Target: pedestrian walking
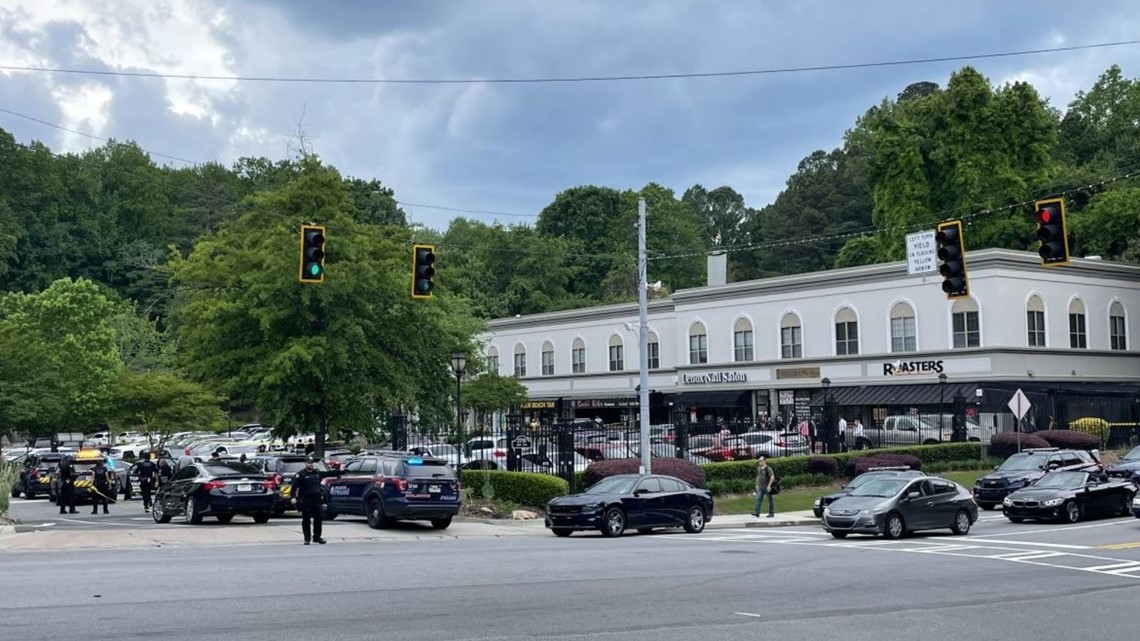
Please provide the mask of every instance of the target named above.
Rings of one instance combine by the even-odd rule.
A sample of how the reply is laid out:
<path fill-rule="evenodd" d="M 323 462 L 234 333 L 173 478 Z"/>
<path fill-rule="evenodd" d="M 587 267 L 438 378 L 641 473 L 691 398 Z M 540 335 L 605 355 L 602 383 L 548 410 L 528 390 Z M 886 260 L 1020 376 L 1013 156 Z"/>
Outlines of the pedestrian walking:
<path fill-rule="evenodd" d="M 99 458 L 93 470 L 94 475 L 93 482 L 94 492 L 91 494 L 92 498 L 93 514 L 98 514 L 98 508 L 101 503 L 104 514 L 109 514 L 108 503 L 111 490 L 111 474 L 105 463 L 105 459 Z"/>
<path fill-rule="evenodd" d="M 157 482 L 159 472 L 158 467 L 148 454 L 135 467 L 139 481 L 140 491 L 142 495 L 144 511 L 150 511 L 152 503 L 152 494 Z"/>
<path fill-rule="evenodd" d="M 75 489 L 76 473 L 72 460 L 70 456 L 66 456 L 60 461 L 59 468 L 59 478 L 60 482 L 59 499 L 59 514 L 77 514 L 78 512 L 75 506 Z"/>
<path fill-rule="evenodd" d="M 314 456 L 309 456 L 306 460 L 304 469 L 295 474 L 291 482 L 290 497 L 290 502 L 299 509 L 302 519 L 302 531 L 305 545 L 309 545 L 311 540 L 321 545 L 327 542 L 322 536 L 324 497 L 321 480 L 330 476 L 341 476 L 341 471 L 321 471 L 316 469 L 315 465 L 318 459 Z"/>
<path fill-rule="evenodd" d="M 194 457 L 192 455 L 192 448 L 189 446 L 185 446 L 183 455 L 179 457 L 176 467 L 180 470 L 195 463 Z"/>
<path fill-rule="evenodd" d="M 769 509 L 767 517 L 774 518 L 774 509 L 773 486 L 776 479 L 774 471 L 767 465 L 765 456 L 761 455 L 758 460 L 758 464 L 756 478 L 756 502 L 752 516 L 759 517 L 764 497 L 767 496 Z"/>

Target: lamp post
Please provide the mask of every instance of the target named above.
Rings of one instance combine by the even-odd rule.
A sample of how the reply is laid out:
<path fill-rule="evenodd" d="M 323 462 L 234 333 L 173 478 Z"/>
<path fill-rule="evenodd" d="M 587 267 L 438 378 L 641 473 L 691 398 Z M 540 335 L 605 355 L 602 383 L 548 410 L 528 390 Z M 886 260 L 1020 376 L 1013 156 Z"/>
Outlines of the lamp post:
<path fill-rule="evenodd" d="M 940 391 L 939 418 L 939 441 L 944 441 L 944 436 L 943 432 L 944 426 L 945 413 L 944 398 L 944 389 L 948 376 L 944 373 L 940 373 L 938 378 Z"/>
<path fill-rule="evenodd" d="M 831 380 L 826 377 L 821 380 L 821 385 L 824 392 L 824 420 L 826 424 L 826 429 L 825 433 L 827 436 L 826 448 L 829 452 L 834 449 L 838 449 L 837 447 L 836 440 L 833 436 L 837 430 L 836 422 L 833 417 L 829 399 L 829 388 L 831 384 Z"/>
<path fill-rule="evenodd" d="M 456 379 L 456 412 L 457 422 L 456 426 L 457 434 L 457 447 L 462 457 L 463 439 L 462 412 L 461 395 L 461 381 L 465 372 L 466 364 L 466 355 L 460 352 L 450 354 L 450 365 Z"/>

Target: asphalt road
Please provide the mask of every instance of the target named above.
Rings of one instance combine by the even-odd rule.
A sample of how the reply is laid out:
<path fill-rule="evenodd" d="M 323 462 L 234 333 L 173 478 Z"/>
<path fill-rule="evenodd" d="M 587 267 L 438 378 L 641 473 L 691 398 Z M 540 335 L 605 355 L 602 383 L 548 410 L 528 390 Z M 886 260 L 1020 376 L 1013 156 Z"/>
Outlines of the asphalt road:
<path fill-rule="evenodd" d="M 0 570 L 7 586 L 0 607 L 0 629 L 14 639 L 117 639 L 160 635 L 164 639 L 285 640 L 322 638 L 501 640 L 570 638 L 586 640 L 774 639 L 814 641 L 822 636 L 873 640 L 965 638 L 1008 641 L 1053 639 L 1062 631 L 1100 638 L 1130 638 L 1135 634 L 1130 604 L 1140 597 L 1140 519 L 1110 519 L 1068 526 L 1004 523 L 990 512 L 969 537 L 919 536 L 896 542 L 854 537 L 838 542 L 814 527 L 706 531 L 703 535 L 660 534 L 611 540 L 592 535 L 420 540 L 414 539 L 304 547 L 298 543 L 257 546 L 152 548 L 90 552 L 25 552 L 0 554 Z"/>

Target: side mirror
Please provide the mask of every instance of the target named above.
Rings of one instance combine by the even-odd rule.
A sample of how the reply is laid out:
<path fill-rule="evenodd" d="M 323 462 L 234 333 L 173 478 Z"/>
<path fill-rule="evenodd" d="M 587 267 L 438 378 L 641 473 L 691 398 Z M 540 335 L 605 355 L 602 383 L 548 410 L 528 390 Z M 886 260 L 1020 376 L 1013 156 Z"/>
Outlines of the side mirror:
<path fill-rule="evenodd" d="M 1055 462 L 1049 462 L 1051 463 L 1047 464 L 1046 469 L 1050 471 L 1058 469 L 1060 466 L 1060 464 Z"/>
<path fill-rule="evenodd" d="M 992 468 L 996 471 L 999 470 L 1000 466 L 994 466 L 994 468 Z"/>
<path fill-rule="evenodd" d="M 916 491 L 912 491 L 907 494 L 907 499 L 909 500 L 913 500 L 917 499 L 921 496 L 920 492 Z"/>

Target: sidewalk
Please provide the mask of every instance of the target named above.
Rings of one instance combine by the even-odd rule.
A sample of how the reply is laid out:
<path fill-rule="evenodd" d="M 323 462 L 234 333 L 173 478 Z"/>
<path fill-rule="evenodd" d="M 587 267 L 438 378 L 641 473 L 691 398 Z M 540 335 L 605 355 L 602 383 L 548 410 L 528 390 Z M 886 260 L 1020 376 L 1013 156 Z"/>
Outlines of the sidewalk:
<path fill-rule="evenodd" d="M 810 510 L 791 512 L 777 513 L 773 519 L 765 516 L 755 517 L 749 514 L 714 515 L 707 525 L 706 529 L 745 528 L 761 528 L 774 527 L 820 525 L 820 519 L 815 517 Z"/>

